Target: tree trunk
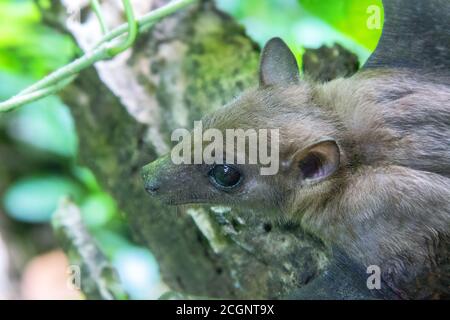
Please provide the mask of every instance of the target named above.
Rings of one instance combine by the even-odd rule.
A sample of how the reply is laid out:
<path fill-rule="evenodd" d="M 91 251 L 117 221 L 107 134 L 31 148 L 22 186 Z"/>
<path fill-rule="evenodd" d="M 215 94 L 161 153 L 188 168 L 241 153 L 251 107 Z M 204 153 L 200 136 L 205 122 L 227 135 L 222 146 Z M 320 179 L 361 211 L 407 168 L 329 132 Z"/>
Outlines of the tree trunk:
<path fill-rule="evenodd" d="M 189 127 L 204 114 L 220 107 L 247 88 L 256 84 L 259 55 L 259 47 L 245 34 L 245 30 L 230 17 L 217 9 L 211 1 L 204 1 L 165 19 L 140 37 L 134 48 L 107 62 L 102 62 L 80 74 L 75 82 L 62 93 L 63 100 L 69 105 L 75 120 L 79 138 L 80 162 L 92 170 L 103 187 L 113 195 L 126 215 L 137 240 L 150 249 L 156 256 L 165 283 L 175 291 L 196 295 L 223 298 L 276 298 L 304 285 L 314 278 L 327 264 L 326 252 L 320 242 L 307 235 L 296 225 L 278 225 L 262 219 L 258 213 L 229 208 L 200 206 L 167 207 L 156 202 L 146 195 L 140 176 L 140 168 L 170 150 L 170 134 L 175 128 Z M 88 13 L 81 24 L 73 21 L 67 24 L 67 30 L 82 48 L 87 49 L 98 34 L 98 25 L 93 14 Z M 120 6 L 111 1 L 103 4 L 110 7 L 106 11 L 110 24 L 118 23 Z M 138 12 L 149 12 L 149 1 L 133 1 Z M 168 1 L 153 1 L 153 6 L 157 7 Z"/>

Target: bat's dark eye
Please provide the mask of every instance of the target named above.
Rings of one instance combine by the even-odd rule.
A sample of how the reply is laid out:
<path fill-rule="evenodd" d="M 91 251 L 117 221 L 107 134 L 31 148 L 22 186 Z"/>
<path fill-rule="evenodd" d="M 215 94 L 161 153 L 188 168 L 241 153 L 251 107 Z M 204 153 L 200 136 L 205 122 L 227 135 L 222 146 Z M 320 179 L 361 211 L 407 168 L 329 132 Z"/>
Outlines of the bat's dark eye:
<path fill-rule="evenodd" d="M 216 165 L 209 171 L 209 176 L 213 183 L 223 188 L 232 188 L 238 185 L 241 180 L 241 173 L 235 168 L 231 166 L 225 164 L 223 165 Z"/>

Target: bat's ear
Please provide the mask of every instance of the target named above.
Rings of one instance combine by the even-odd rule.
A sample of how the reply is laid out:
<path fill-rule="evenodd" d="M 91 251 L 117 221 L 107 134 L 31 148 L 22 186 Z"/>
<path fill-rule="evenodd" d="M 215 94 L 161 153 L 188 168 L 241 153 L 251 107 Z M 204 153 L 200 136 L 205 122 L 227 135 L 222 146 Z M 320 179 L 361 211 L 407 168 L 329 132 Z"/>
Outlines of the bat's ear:
<path fill-rule="evenodd" d="M 300 80 L 299 75 L 299 69 L 295 57 L 286 44 L 280 38 L 276 37 L 268 41 L 262 51 L 260 66 L 260 86 L 262 87 L 274 85 L 280 86 L 298 84 Z"/>
<path fill-rule="evenodd" d="M 340 163 L 340 149 L 335 140 L 330 139 L 326 139 L 312 145 L 305 149 L 297 151 L 294 155 L 291 161 L 291 169 L 294 170 L 294 174 L 301 177 L 302 182 L 315 183 L 325 180 L 332 175 L 339 169 Z"/>

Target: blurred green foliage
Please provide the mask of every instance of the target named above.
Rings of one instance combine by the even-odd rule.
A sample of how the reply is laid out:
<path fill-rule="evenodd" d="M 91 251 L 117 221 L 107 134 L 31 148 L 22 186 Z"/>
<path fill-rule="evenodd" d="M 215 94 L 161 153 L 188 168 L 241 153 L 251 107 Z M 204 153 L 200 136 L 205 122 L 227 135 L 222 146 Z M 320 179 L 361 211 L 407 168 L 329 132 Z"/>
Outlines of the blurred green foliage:
<path fill-rule="evenodd" d="M 14 218 L 21 221 L 38 223 L 48 222 L 52 213 L 55 209 L 55 205 L 61 197 L 68 195 L 77 201 L 81 200 L 81 191 L 78 185 L 66 177 L 56 175 L 46 174 L 47 175 L 25 177 L 16 181 L 8 190 L 4 197 L 4 205 L 7 212 Z"/>
<path fill-rule="evenodd" d="M 28 168 L 18 176 L 14 176 L 12 182 L 0 198 L 0 204 L 8 215 L 18 223 L 32 224 L 49 222 L 61 198 L 69 195 L 80 207 L 85 223 L 105 253 L 115 265 L 130 296 L 139 299 L 156 297 L 152 290 L 160 283 L 158 268 L 155 259 L 148 250 L 138 247 L 133 243 L 126 223 L 113 198 L 102 190 L 94 176 L 88 169 L 77 166 L 76 162 L 78 141 L 74 123 L 68 109 L 56 95 L 29 104 L 10 113 L 0 115 L 0 144 L 7 144 L 9 148 L 16 149 L 26 154 Z M 45 75 L 71 61 L 75 56 L 76 48 L 69 38 L 43 25 L 39 13 L 32 0 L 0 0 L 0 100 L 5 100 Z M 5 161 L 0 153 L 0 164 Z"/>
<path fill-rule="evenodd" d="M 4 71 L 9 71 L 14 73 L 25 74 L 29 77 L 38 78 L 70 61 L 74 53 L 75 47 L 68 36 L 64 36 L 47 27 L 40 23 L 40 16 L 38 10 L 31 0 L 0 0 L 0 68 Z"/>
<path fill-rule="evenodd" d="M 381 36 L 383 21 L 383 9 L 382 0 L 246 0 L 217 0 L 219 7 L 227 11 L 245 26 L 247 33 L 262 47 L 271 37 L 278 36 L 285 40 L 296 55 L 300 65 L 302 54 L 305 48 L 317 48 L 323 45 L 331 45 L 335 43 L 339 43 L 359 56 L 360 62 L 364 63 L 375 48 Z M 381 16 L 379 28 L 368 28 L 367 24 L 373 14 L 369 9 L 376 5 Z"/>
<path fill-rule="evenodd" d="M 318 17 L 336 29 L 352 39 L 357 43 L 362 45 L 372 52 L 374 51 L 381 35 L 382 27 L 384 21 L 382 0 L 343 0 L 339 1 L 309 0 L 298 0 L 301 6 L 312 14 Z M 377 13 L 373 11 L 374 7 L 379 8 L 380 18 L 380 26 L 377 28 L 368 28 L 368 21 L 372 15 Z"/>

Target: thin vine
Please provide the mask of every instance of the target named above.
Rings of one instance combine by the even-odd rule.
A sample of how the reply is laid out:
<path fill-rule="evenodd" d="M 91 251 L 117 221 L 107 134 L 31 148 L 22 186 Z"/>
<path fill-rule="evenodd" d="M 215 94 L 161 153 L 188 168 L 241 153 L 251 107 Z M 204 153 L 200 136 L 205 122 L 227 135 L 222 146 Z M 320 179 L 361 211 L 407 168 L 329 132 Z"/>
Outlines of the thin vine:
<path fill-rule="evenodd" d="M 138 19 L 135 18 L 132 6 L 129 0 L 122 0 L 127 19 L 127 23 L 121 25 L 110 31 L 108 31 L 100 6 L 97 0 L 91 0 L 91 7 L 99 21 L 101 29 L 104 34 L 94 48 L 79 58 L 55 71 L 6 101 L 0 103 L 0 113 L 10 111 L 25 104 L 38 100 L 55 93 L 69 84 L 75 79 L 79 72 L 91 66 L 98 61 L 109 59 L 131 47 L 139 34 L 147 30 L 157 22 L 169 15 L 199 0 L 175 0 L 164 6 L 150 12 Z M 112 44 L 111 42 L 119 38 L 127 33 L 127 37 L 121 44 Z"/>

